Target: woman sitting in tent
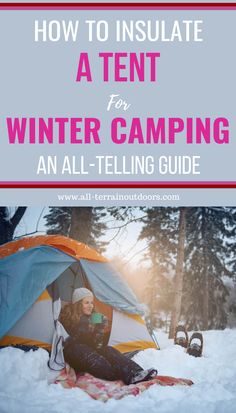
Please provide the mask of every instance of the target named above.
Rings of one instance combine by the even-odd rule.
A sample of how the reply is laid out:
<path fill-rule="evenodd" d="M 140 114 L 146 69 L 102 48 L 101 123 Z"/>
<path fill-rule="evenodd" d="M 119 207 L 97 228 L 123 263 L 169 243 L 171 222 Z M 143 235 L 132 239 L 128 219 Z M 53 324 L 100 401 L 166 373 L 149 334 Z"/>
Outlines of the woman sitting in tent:
<path fill-rule="evenodd" d="M 79 288 L 74 291 L 72 298 L 72 303 L 65 305 L 60 314 L 60 320 L 69 335 L 64 344 L 64 353 L 65 361 L 78 372 L 87 372 L 96 377 L 107 380 L 121 380 L 126 384 L 132 384 L 151 379 L 156 376 L 158 370 L 152 369 L 144 370 L 137 364 L 112 347 L 104 345 L 104 332 L 107 320 L 104 315 L 94 312 L 94 300 L 93 293 L 86 288 Z"/>

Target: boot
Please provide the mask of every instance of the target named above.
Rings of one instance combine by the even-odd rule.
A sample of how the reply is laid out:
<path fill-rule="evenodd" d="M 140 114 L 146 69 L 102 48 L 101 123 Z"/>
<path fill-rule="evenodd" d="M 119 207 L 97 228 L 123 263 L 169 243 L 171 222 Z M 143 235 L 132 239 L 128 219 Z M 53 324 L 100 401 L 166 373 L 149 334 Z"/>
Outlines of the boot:
<path fill-rule="evenodd" d="M 153 379 L 157 374 L 158 373 L 156 369 L 152 368 L 146 370 L 142 370 L 135 374 L 134 375 L 131 379 L 130 384 L 135 384 L 143 381 L 147 381 Z"/>

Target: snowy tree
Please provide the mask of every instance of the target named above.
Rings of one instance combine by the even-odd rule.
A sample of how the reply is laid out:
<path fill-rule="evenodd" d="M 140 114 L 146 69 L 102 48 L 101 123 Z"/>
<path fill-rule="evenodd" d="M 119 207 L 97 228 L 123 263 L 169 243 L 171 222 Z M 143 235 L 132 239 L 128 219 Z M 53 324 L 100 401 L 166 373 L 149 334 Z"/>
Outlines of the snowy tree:
<path fill-rule="evenodd" d="M 106 243 L 99 238 L 103 235 L 107 225 L 103 222 L 104 218 L 107 214 L 104 208 L 80 207 L 51 207 L 48 214 L 45 216 L 47 229 L 47 234 L 59 234 L 68 236 L 81 242 L 85 243 L 91 247 L 95 248 L 101 252 L 104 251 Z"/>
<path fill-rule="evenodd" d="M 231 211 L 231 221 L 228 226 L 228 231 L 230 232 L 230 236 L 227 243 L 230 253 L 230 257 L 228 261 L 229 267 L 232 275 L 231 279 L 227 278 L 226 283 L 227 285 L 228 283 L 230 296 L 228 297 L 227 304 L 229 316 L 229 326 L 236 326 L 236 208 L 232 206 Z"/>
<path fill-rule="evenodd" d="M 27 208 L 25 207 L 17 207 L 13 215 L 11 215 L 10 210 L 6 207 L 0 207 L 0 245 L 1 245 L 7 242 L 12 241 L 14 233 L 16 228 L 23 216 Z"/>
<path fill-rule="evenodd" d="M 150 261 L 150 266 L 149 270 L 150 276 L 150 282 L 146 291 L 150 312 L 150 321 L 153 326 L 162 326 L 164 322 L 163 317 L 163 313 L 165 318 L 170 314 L 173 297 L 172 280 L 175 268 L 177 248 L 178 220 L 178 213 L 176 209 L 172 208 L 158 208 L 150 208 L 143 210 L 146 212 L 146 216 L 142 219 L 143 225 L 139 239 L 147 239 L 148 247 L 145 259 Z"/>
<path fill-rule="evenodd" d="M 175 330 L 179 323 L 180 319 L 181 312 L 182 294 L 183 289 L 184 259 L 185 242 L 186 234 L 186 208 L 182 207 L 180 208 L 179 219 L 178 239 L 177 254 L 176 267 L 175 272 L 175 276 L 173 281 L 174 285 L 174 294 L 172 310 L 171 321 L 169 336 L 170 338 L 174 338 Z"/>
<path fill-rule="evenodd" d="M 223 281 L 223 277 L 231 274 L 226 263 L 229 252 L 226 241 L 230 234 L 227 228 L 227 224 L 232 220 L 231 212 L 230 208 L 218 207 L 198 207 L 196 208 L 189 208 L 186 231 L 187 231 L 187 245 L 185 253 L 185 267 L 184 290 L 182 312 L 186 319 L 186 322 L 189 328 L 199 329 L 224 328 L 227 323 L 226 307 L 225 307 L 228 291 Z"/>
<path fill-rule="evenodd" d="M 178 229 L 181 207 L 176 210 L 169 208 L 151 208 L 146 210 L 148 216 L 143 219 L 143 228 L 140 235 L 141 239 L 145 238 L 148 243 L 148 251 L 147 255 L 151 263 L 150 270 L 152 274 L 149 290 L 149 304 L 153 320 L 156 324 L 162 309 L 165 309 L 164 297 L 167 297 L 168 303 L 178 297 L 178 307 L 175 302 L 173 311 L 177 313 L 175 324 L 180 320 L 187 324 L 188 328 L 195 329 L 224 328 L 227 324 L 227 302 L 228 290 L 224 282 L 224 277 L 233 275 L 233 261 L 231 270 L 229 263 L 230 252 L 229 243 L 231 239 L 231 249 L 236 247 L 231 238 L 235 237 L 234 230 L 235 225 L 232 209 L 221 207 L 199 207 L 197 208 L 186 208 L 186 239 L 184 251 L 185 258 L 183 264 L 183 279 L 178 286 L 174 274 L 178 273 L 177 265 L 178 261 L 177 251 L 178 239 Z M 168 283 L 163 283 L 163 279 L 171 281 L 171 289 Z M 182 303 L 180 316 L 179 311 L 179 303 Z M 235 254 L 231 251 L 232 260 Z"/>
<path fill-rule="evenodd" d="M 68 207 L 51 207 L 48 214 L 44 216 L 45 220 L 46 220 L 47 234 L 51 235 L 58 234 L 66 236 L 70 235 L 69 234 L 70 227 L 71 221 L 72 208 Z"/>

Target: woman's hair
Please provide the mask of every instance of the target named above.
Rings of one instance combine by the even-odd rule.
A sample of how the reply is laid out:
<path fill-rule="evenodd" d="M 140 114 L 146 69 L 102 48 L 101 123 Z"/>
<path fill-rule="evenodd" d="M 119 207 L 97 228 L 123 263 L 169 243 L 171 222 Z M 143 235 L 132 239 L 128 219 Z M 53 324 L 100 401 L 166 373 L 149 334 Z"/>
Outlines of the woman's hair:
<path fill-rule="evenodd" d="M 71 325 L 71 324 L 78 323 L 82 314 L 82 301 L 80 301 L 73 304 L 71 303 L 66 304 L 61 310 L 59 318 L 59 320 L 63 325 L 66 330 L 69 330 Z"/>

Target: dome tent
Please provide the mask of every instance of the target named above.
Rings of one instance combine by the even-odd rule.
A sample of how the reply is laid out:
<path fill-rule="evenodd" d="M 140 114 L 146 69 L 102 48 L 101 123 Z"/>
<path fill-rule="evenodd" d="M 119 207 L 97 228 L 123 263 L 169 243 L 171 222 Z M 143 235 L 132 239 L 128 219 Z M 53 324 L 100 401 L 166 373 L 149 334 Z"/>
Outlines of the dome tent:
<path fill-rule="evenodd" d="M 52 235 L 46 236 L 26 237 L 0 246 L 0 346 L 14 345 L 35 346 L 51 350 L 53 339 L 56 334 L 61 301 L 70 302 L 75 288 L 85 286 L 94 292 L 96 310 L 106 314 L 110 322 L 110 328 L 107 339 L 107 343 L 124 353 L 157 347 L 147 329 L 145 322 L 142 317 L 143 313 L 142 308 L 133 292 L 120 275 L 112 266 L 109 261 L 94 250 L 84 244 L 63 236 Z"/>

